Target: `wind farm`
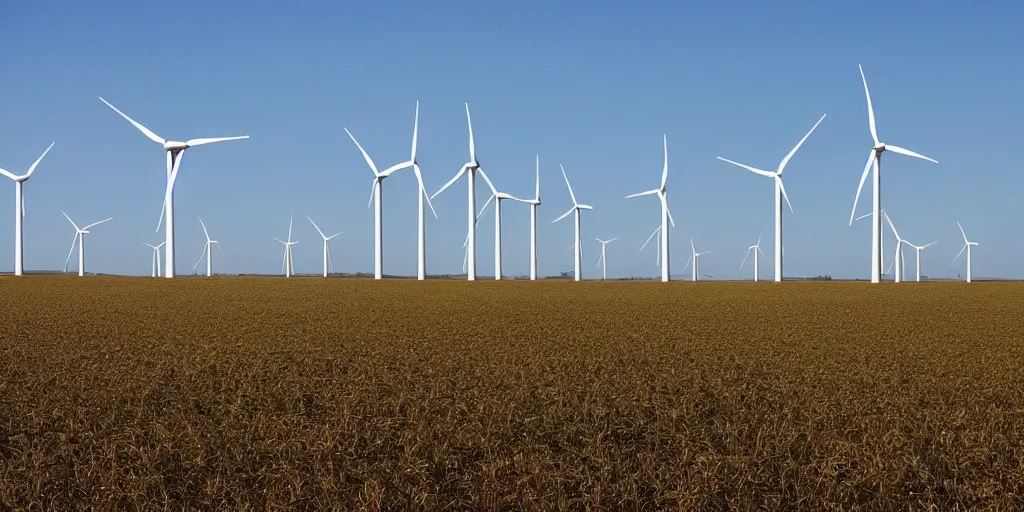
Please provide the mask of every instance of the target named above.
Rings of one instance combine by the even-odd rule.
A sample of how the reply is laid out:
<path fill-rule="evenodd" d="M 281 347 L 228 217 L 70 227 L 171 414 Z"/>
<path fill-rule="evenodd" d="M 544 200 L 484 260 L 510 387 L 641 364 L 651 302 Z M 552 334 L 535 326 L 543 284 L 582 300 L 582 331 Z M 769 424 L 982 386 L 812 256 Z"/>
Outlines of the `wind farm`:
<path fill-rule="evenodd" d="M 522 6 L 410 4 L 201 6 L 185 3 L 172 16 L 154 4 L 102 10 L 71 4 L 55 10 L 27 2 L 5 11 L 4 36 L 27 43 L 8 53 L 0 121 L 0 181 L 11 186 L 0 198 L 0 218 L 0 309 L 0 510 L 1013 510 L 1024 509 L 1024 405 L 1019 366 L 1024 357 L 1024 272 L 1017 196 L 1024 180 L 1014 169 L 1023 79 L 1004 61 L 1018 49 L 1010 10 L 823 5 L 804 13 L 791 6 L 665 5 Z"/>

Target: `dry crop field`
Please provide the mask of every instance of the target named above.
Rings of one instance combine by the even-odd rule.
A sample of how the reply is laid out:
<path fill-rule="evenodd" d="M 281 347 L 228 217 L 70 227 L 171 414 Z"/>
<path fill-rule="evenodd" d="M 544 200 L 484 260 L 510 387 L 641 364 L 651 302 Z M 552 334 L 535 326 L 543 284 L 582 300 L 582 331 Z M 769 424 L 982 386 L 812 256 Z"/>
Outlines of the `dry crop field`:
<path fill-rule="evenodd" d="M 1024 289 L 1018 283 L 790 283 L 500 282 L 253 278 L 177 279 L 32 276 L 0 282 L 0 508 L 46 510 L 77 508 L 266 509 L 449 509 L 774 510 L 1024 509 Z"/>

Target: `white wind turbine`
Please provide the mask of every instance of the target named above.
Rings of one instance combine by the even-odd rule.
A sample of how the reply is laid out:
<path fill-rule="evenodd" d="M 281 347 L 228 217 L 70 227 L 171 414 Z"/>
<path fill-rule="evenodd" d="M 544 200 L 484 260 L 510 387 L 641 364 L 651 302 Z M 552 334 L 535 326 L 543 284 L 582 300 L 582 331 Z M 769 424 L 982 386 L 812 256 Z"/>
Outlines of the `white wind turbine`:
<path fill-rule="evenodd" d="M 476 280 L 476 242 L 475 231 L 477 214 L 476 209 L 475 180 L 475 172 L 480 168 L 480 164 L 476 157 L 475 148 L 475 143 L 468 104 L 466 103 L 467 122 L 469 133 L 469 145 L 470 161 L 464 164 L 458 173 L 439 190 L 430 196 L 431 200 L 456 182 L 465 174 L 467 175 L 468 187 L 468 226 L 467 259 L 468 263 L 467 280 Z"/>
<path fill-rule="evenodd" d="M 670 222 L 673 228 L 675 225 L 667 204 L 667 187 L 668 167 L 667 144 L 667 135 L 663 135 L 664 161 L 660 187 L 659 188 L 626 196 L 627 199 L 647 195 L 657 195 L 661 204 L 661 235 L 660 245 L 661 259 L 664 263 L 661 267 L 662 281 L 667 283 L 670 279 L 669 250 L 669 231 L 668 226 Z"/>
<path fill-rule="evenodd" d="M 25 213 L 23 194 L 23 189 L 24 183 L 30 179 L 36 168 L 55 143 L 52 143 L 43 153 L 29 168 L 26 174 L 22 175 L 16 175 L 6 170 L 0 168 L 0 173 L 14 181 L 15 185 L 15 244 L 14 267 L 14 275 L 19 276 L 23 275 L 24 271 L 23 230 L 23 224 Z"/>
<path fill-rule="evenodd" d="M 537 211 L 538 207 L 541 203 L 540 194 L 539 169 L 539 155 L 536 155 L 536 162 L 535 199 L 527 201 L 530 206 L 530 238 L 531 236 L 530 249 L 531 258 L 530 263 L 530 280 L 537 280 L 538 255 L 537 242 Z"/>
<path fill-rule="evenodd" d="M 905 271 L 905 260 L 902 247 L 907 241 L 901 238 L 886 211 L 883 208 L 882 213 L 890 227 L 897 241 L 893 260 L 889 268 L 894 270 L 894 282 L 898 283 L 906 280 Z"/>
<path fill-rule="evenodd" d="M 507 193 L 498 191 L 482 169 L 479 172 L 492 192 L 492 196 L 495 206 L 495 244 L 494 248 L 495 266 L 495 280 L 500 280 L 502 273 L 502 258 L 501 235 L 501 205 L 502 201 L 508 199 L 527 204 L 532 204 L 531 200 L 524 200 Z M 486 204 L 481 212 L 486 208 Z"/>
<path fill-rule="evenodd" d="M 959 257 L 966 249 L 966 282 L 968 283 L 972 282 L 972 267 L 971 246 L 978 246 L 979 242 L 973 242 L 969 241 L 960 223 L 957 220 L 957 224 L 962 234 L 965 244 L 951 263 L 951 265 L 956 262 Z"/>
<path fill-rule="evenodd" d="M 695 282 L 699 280 L 699 257 L 711 253 L 709 251 L 698 253 L 695 248 L 692 238 L 691 241 L 691 248 L 692 252 L 690 257 L 684 267 L 684 269 L 688 267 L 692 261 L 693 262 L 691 279 Z"/>
<path fill-rule="evenodd" d="M 881 184 L 880 175 L 881 157 L 885 150 L 937 163 L 937 161 L 915 152 L 896 146 L 883 143 L 879 141 L 876 130 L 875 119 L 870 95 L 862 67 L 859 66 L 864 86 L 868 110 L 869 128 L 874 144 L 870 152 L 861 176 L 850 219 L 850 226 L 854 221 L 854 217 L 859 196 L 869 173 L 873 169 L 872 234 L 872 246 L 871 283 L 877 283 L 881 281 L 882 263 L 882 232 L 880 211 L 881 207 Z"/>
<path fill-rule="evenodd" d="M 332 265 L 329 247 L 329 241 L 334 238 L 344 233 L 342 231 L 330 236 L 326 236 L 324 233 L 311 218 L 307 214 L 307 218 L 311 223 L 323 239 L 323 277 L 328 277 L 329 272 L 333 271 L 333 265 Z"/>
<path fill-rule="evenodd" d="M 70 261 L 71 256 L 77 243 L 79 248 L 78 269 L 78 276 L 85 276 L 84 234 L 89 234 L 89 229 L 95 226 L 112 220 L 114 218 L 108 218 L 85 226 L 80 229 L 65 212 L 61 212 L 73 226 L 76 231 L 65 263 L 64 272 L 66 272 Z"/>
<path fill-rule="evenodd" d="M 741 261 L 740 269 L 741 273 L 745 263 L 749 256 L 753 253 L 753 281 L 759 281 L 759 257 L 758 253 L 768 259 L 767 255 L 764 254 L 760 247 L 761 236 L 759 235 L 757 243 L 749 247 L 742 262 Z"/>
<path fill-rule="evenodd" d="M 608 240 L 603 240 L 595 238 L 601 245 L 601 251 L 596 266 L 601 266 L 602 270 L 602 280 L 606 280 L 606 245 L 618 239 L 618 237 L 616 237 Z"/>
<path fill-rule="evenodd" d="M 824 119 L 827 114 L 823 114 L 817 122 L 780 162 L 777 171 L 766 171 L 718 156 L 719 160 L 738 166 L 759 175 L 774 178 L 774 194 L 775 200 L 773 208 L 775 213 L 775 275 L 774 280 L 779 283 L 783 280 L 782 227 L 782 202 L 784 198 L 792 213 L 793 209 L 784 187 L 782 177 L 785 167 L 802 145 Z"/>
<path fill-rule="evenodd" d="M 142 243 L 153 250 L 151 265 L 151 277 L 157 277 L 161 274 L 160 249 L 164 246 L 165 242 L 161 242 L 160 244 L 154 245 L 144 242 Z"/>
<path fill-rule="evenodd" d="M 223 253 L 218 241 L 211 239 L 204 223 L 200 217 L 199 220 L 203 229 L 206 240 L 203 251 L 192 269 L 193 274 L 205 254 L 207 261 L 207 269 L 206 273 L 207 277 L 212 277 L 212 247 L 215 243 L 219 250 Z"/>
<path fill-rule="evenodd" d="M 916 262 L 917 266 L 916 279 L 917 283 L 921 281 L 921 252 L 928 247 L 938 242 L 932 242 L 928 244 L 921 246 L 917 246 L 908 242 L 904 242 L 915 250 L 916 254 Z"/>
<path fill-rule="evenodd" d="M 383 275 L 382 190 L 382 181 L 396 171 L 410 167 L 413 169 L 418 182 L 418 245 L 417 276 L 419 280 L 424 280 L 426 275 L 425 224 L 423 203 L 425 199 L 436 219 L 437 215 L 431 203 L 424 186 L 420 169 L 416 157 L 418 138 L 418 112 L 419 108 L 417 100 L 416 105 L 410 159 L 390 167 L 380 172 L 373 161 L 347 128 L 345 130 L 362 154 L 374 174 L 370 202 L 375 205 L 375 251 L 374 255 L 375 279 L 382 279 Z"/>
<path fill-rule="evenodd" d="M 578 203 L 576 199 L 566 174 L 563 166 L 559 164 L 561 170 L 574 205 L 563 215 L 552 221 L 552 223 L 558 222 L 571 214 L 575 213 L 574 222 L 575 226 L 574 249 L 575 247 L 574 270 L 574 281 L 581 281 L 581 270 L 582 248 L 580 241 L 581 229 L 580 214 L 581 210 L 593 210 L 592 206 Z"/>
<path fill-rule="evenodd" d="M 293 253 L 292 246 L 298 243 L 298 241 L 292 241 L 292 233 L 293 217 L 290 215 L 288 235 L 288 241 L 283 241 L 277 238 L 273 239 L 284 245 L 283 270 L 285 277 L 290 277 L 294 275 L 293 260 Z"/>
<path fill-rule="evenodd" d="M 119 110 L 100 96 L 99 99 L 133 125 L 149 139 L 161 145 L 166 153 L 166 176 L 167 180 L 164 197 L 164 202 L 157 228 L 158 232 L 163 221 L 166 216 L 165 237 L 166 250 L 165 263 L 166 278 L 173 278 L 175 274 L 174 219 L 174 197 L 173 192 L 176 179 L 185 150 L 192 147 L 226 141 L 248 139 L 249 135 L 243 136 L 212 138 L 201 138 L 191 139 L 185 142 L 172 141 L 163 139 Z"/>

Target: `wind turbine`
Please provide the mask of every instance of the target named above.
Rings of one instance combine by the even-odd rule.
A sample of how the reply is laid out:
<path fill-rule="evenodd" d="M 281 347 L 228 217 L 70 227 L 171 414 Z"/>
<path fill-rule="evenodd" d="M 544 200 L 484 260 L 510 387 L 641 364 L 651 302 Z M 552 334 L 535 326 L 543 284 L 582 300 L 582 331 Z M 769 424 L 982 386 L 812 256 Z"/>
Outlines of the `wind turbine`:
<path fill-rule="evenodd" d="M 899 283 L 905 279 L 903 274 L 905 266 L 904 256 L 902 250 L 902 244 L 906 242 L 901 238 L 884 208 L 882 211 L 883 215 L 890 227 L 897 241 L 893 260 L 891 264 L 890 269 L 894 268 L 894 282 Z"/>
<path fill-rule="evenodd" d="M 160 244 L 154 245 L 144 242 L 142 243 L 153 250 L 151 265 L 151 277 L 157 277 L 161 275 L 160 250 L 166 242 L 161 242 Z"/>
<path fill-rule="evenodd" d="M 468 250 L 467 257 L 468 264 L 467 279 L 471 281 L 476 279 L 476 243 L 475 230 L 477 213 L 476 208 L 475 185 L 475 172 L 480 168 L 480 164 L 476 157 L 475 148 L 475 143 L 468 104 L 466 102 L 466 111 L 469 134 L 469 145 L 470 161 L 464 164 L 458 173 L 439 190 L 429 197 L 432 199 L 454 184 L 461 177 L 466 173 L 468 184 L 468 241 L 467 246 Z"/>
<path fill-rule="evenodd" d="M 638 253 L 642 253 L 642 252 L 652 239 L 656 240 L 656 266 L 660 266 L 661 259 L 660 244 L 660 238 L 654 238 L 661 230 L 661 226 L 658 226 L 651 234 L 645 242 L 639 249 Z"/>
<path fill-rule="evenodd" d="M 965 244 L 951 263 L 951 265 L 956 262 L 959 257 L 966 249 L 966 282 L 968 283 L 972 282 L 972 269 L 971 246 L 978 246 L 979 242 L 973 242 L 969 241 L 960 223 L 957 220 L 957 224 L 962 234 Z"/>
<path fill-rule="evenodd" d="M 108 218 L 85 226 L 80 229 L 65 212 L 60 211 L 74 227 L 76 231 L 65 263 L 64 272 L 67 272 L 68 264 L 77 242 L 79 250 L 78 267 L 78 276 L 85 276 L 84 238 L 84 234 L 89 234 L 89 229 L 95 226 L 112 220 L 112 218 Z"/>
<path fill-rule="evenodd" d="M 699 275 L 699 257 L 710 253 L 710 251 L 700 253 L 696 252 L 694 244 L 691 237 L 691 247 L 692 253 L 685 266 L 684 265 L 684 269 L 689 266 L 691 261 L 693 262 L 692 273 L 692 281 L 698 281 Z"/>
<path fill-rule="evenodd" d="M 823 114 L 816 123 L 781 161 L 777 171 L 769 171 L 756 168 L 728 159 L 718 156 L 719 160 L 738 166 L 759 175 L 773 178 L 774 184 L 775 240 L 775 273 L 774 280 L 779 283 L 783 280 L 782 227 L 782 199 L 784 198 L 792 213 L 793 209 L 783 184 L 782 176 L 786 166 L 801 146 L 825 118 L 828 114 Z"/>
<path fill-rule="evenodd" d="M 206 240 L 203 251 L 197 261 L 194 265 L 192 270 L 193 274 L 196 268 L 197 268 L 203 257 L 205 255 L 207 259 L 207 277 L 212 277 L 212 247 L 215 243 L 220 251 L 224 253 L 220 247 L 219 242 L 210 238 L 206 226 L 200 217 L 199 220 L 203 229 Z"/>
<path fill-rule="evenodd" d="M 574 246 L 575 250 L 574 267 L 574 281 L 581 281 L 581 270 L 582 248 L 580 242 L 580 230 L 581 226 L 580 219 L 580 214 L 581 210 L 593 210 L 592 206 L 578 203 L 576 199 L 566 174 L 563 166 L 559 164 L 574 206 L 561 216 L 551 222 L 555 223 L 565 218 L 569 215 L 575 213 L 575 229 Z"/>
<path fill-rule="evenodd" d="M 528 200 L 524 200 L 507 193 L 498 191 L 482 169 L 479 172 L 492 192 L 492 196 L 495 206 L 495 244 L 494 248 L 495 266 L 495 280 L 500 280 L 502 273 L 501 226 L 501 202 L 507 199 L 528 204 L 532 203 Z"/>
<path fill-rule="evenodd" d="M 275 237 L 275 240 L 284 245 L 283 270 L 285 274 L 285 277 L 290 277 L 294 275 L 292 246 L 298 243 L 298 241 L 292 241 L 292 232 L 293 218 L 290 214 L 288 237 L 288 241 L 286 242 Z"/>
<path fill-rule="evenodd" d="M 595 238 L 601 245 L 601 252 L 598 259 L 596 266 L 600 265 L 602 269 L 602 280 L 606 280 L 606 247 L 609 243 L 618 239 L 618 237 L 607 240 L 603 240 Z"/>
<path fill-rule="evenodd" d="M 667 204 L 667 187 L 668 167 L 667 144 L 667 135 L 663 134 L 664 162 L 661 183 L 659 188 L 626 196 L 627 199 L 646 195 L 657 195 L 661 204 L 661 238 L 660 245 L 661 259 L 664 263 L 661 267 L 662 281 L 667 283 L 670 279 L 669 250 L 669 231 L 668 226 L 670 222 L 673 228 L 675 225 Z"/>
<path fill-rule="evenodd" d="M 882 261 L 882 250 L 881 246 L 882 234 L 880 208 L 881 210 L 881 182 L 880 178 L 881 156 L 886 150 L 936 163 L 938 161 L 904 148 L 880 142 L 877 135 L 874 114 L 869 91 L 862 67 L 859 65 L 861 75 L 864 86 L 868 110 L 869 128 L 874 144 L 870 152 L 861 176 L 850 219 L 850 226 L 853 223 L 859 196 L 869 173 L 873 169 L 872 236 L 872 267 L 871 280 L 873 284 L 881 281 Z"/>
<path fill-rule="evenodd" d="M 932 242 L 928 244 L 921 246 L 917 246 L 908 242 L 905 242 L 916 251 L 916 258 L 917 268 L 916 281 L 919 282 L 921 281 L 921 252 L 928 247 L 938 242 Z"/>
<path fill-rule="evenodd" d="M 330 236 L 326 236 L 324 233 L 311 218 L 307 214 L 307 218 L 311 223 L 323 239 L 323 277 L 328 277 L 329 272 L 333 270 L 333 266 L 331 260 L 328 241 L 344 233 L 342 231 Z"/>
<path fill-rule="evenodd" d="M 530 215 L 530 233 L 531 238 L 530 247 L 531 258 L 530 267 L 530 280 L 537 280 L 538 255 L 537 244 L 537 211 L 538 207 L 541 203 L 540 194 L 539 169 L 539 154 L 536 157 L 536 171 L 535 194 L 535 198 L 529 201 L 531 214 Z"/>
<path fill-rule="evenodd" d="M 758 253 L 768 259 L 768 258 L 763 252 L 760 247 L 761 236 L 759 236 L 757 243 L 749 247 L 742 262 L 741 261 L 740 270 L 741 272 L 747 258 L 753 253 L 753 272 L 754 270 L 753 281 L 755 282 L 759 281 L 759 258 Z"/>
<path fill-rule="evenodd" d="M 185 150 L 189 148 L 213 143 L 237 140 L 248 139 L 249 135 L 243 136 L 212 138 L 197 138 L 182 142 L 166 140 L 160 137 L 152 131 L 137 122 L 100 97 L 101 101 L 133 125 L 149 139 L 161 145 L 166 153 L 166 174 L 167 180 L 164 197 L 164 202 L 157 228 L 159 232 L 161 221 L 166 217 L 165 235 L 166 252 L 165 263 L 166 277 L 173 278 L 175 274 L 174 243 L 174 217 L 173 213 L 174 197 L 173 192 L 176 179 Z"/>
<path fill-rule="evenodd" d="M 419 105 L 417 100 L 416 105 L 410 159 L 390 167 L 382 172 L 379 172 L 374 162 L 346 127 L 346 132 L 359 149 L 374 174 L 370 202 L 375 204 L 375 279 L 382 279 L 383 275 L 382 218 L 382 181 L 396 171 L 411 167 L 414 171 L 419 186 L 418 229 L 418 247 L 417 274 L 419 280 L 424 280 L 426 275 L 425 226 L 423 202 L 425 198 L 436 219 L 437 215 L 426 192 L 422 179 L 421 171 L 416 158 L 418 135 L 418 115 Z"/>
<path fill-rule="evenodd" d="M 15 244 L 14 267 L 14 275 L 19 276 L 23 275 L 24 271 L 24 267 L 23 258 L 24 254 L 23 247 L 23 224 L 25 212 L 23 197 L 23 189 L 24 183 L 30 179 L 36 168 L 55 143 L 52 143 L 43 153 L 29 168 L 26 174 L 22 175 L 16 175 L 6 170 L 0 168 L 0 173 L 14 181 L 15 185 Z"/>

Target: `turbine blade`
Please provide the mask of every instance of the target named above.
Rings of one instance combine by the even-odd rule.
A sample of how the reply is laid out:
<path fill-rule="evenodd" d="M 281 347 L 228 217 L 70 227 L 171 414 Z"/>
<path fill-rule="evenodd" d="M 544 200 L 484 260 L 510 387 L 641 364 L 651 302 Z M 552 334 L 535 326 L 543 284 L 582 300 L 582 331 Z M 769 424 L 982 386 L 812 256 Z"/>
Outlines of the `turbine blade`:
<path fill-rule="evenodd" d="M 222 137 L 216 138 L 200 138 L 192 139 L 185 142 L 190 147 L 194 147 L 213 143 L 229 141 L 249 139 L 248 135 L 245 136 Z"/>
<path fill-rule="evenodd" d="M 626 199 L 631 198 L 649 195 L 652 195 L 660 193 L 662 191 L 659 189 L 655 189 L 651 190 L 638 193 L 636 193 L 625 196 Z"/>
<path fill-rule="evenodd" d="M 209 248 L 209 242 L 207 242 L 204 246 L 204 247 L 199 257 L 196 262 L 191 271 L 192 272 L 194 273 L 199 264 L 202 262 L 203 256 L 205 256 L 208 248 Z"/>
<path fill-rule="evenodd" d="M 663 134 L 664 160 L 663 170 L 660 189 L 663 190 L 665 189 L 667 184 L 668 170 L 667 140 L 667 134 Z"/>
<path fill-rule="evenodd" d="M 776 178 L 778 180 L 781 193 L 782 196 L 785 200 L 791 211 L 791 213 L 795 213 L 789 199 L 785 189 L 783 181 L 780 175 L 777 175 Z"/>
<path fill-rule="evenodd" d="M 166 207 L 166 194 L 165 194 L 161 207 L 158 221 L 158 225 L 156 229 L 157 233 L 160 230 L 164 216 Z"/>
<path fill-rule="evenodd" d="M 17 180 L 18 176 L 4 169 L 0 168 L 0 175 L 6 176 L 7 177 L 12 180 Z"/>
<path fill-rule="evenodd" d="M 478 220 L 482 216 L 489 205 L 495 200 L 496 197 L 493 193 L 484 204 L 477 215 L 476 219 Z"/>
<path fill-rule="evenodd" d="M 76 227 L 76 232 L 73 239 L 65 264 L 64 268 L 64 272 L 67 272 L 68 266 L 76 244 L 80 235 Z"/>
<path fill-rule="evenodd" d="M 890 218 L 885 210 L 882 210 L 883 215 L 897 239 L 898 243 L 902 240 L 901 239 L 895 227 Z"/>
<path fill-rule="evenodd" d="M 865 218 L 870 217 L 874 214 L 872 213 L 868 213 L 858 217 L 854 220 L 855 222 L 861 220 Z"/>
<path fill-rule="evenodd" d="M 739 268 L 741 272 L 743 268 L 743 267 L 749 256 L 751 252 L 749 248 L 748 249 L 745 254 L 745 256 L 741 263 L 740 267 Z"/>
<path fill-rule="evenodd" d="M 606 244 L 609 243 L 610 243 L 618 239 L 620 237 L 615 237 L 605 242 Z"/>
<path fill-rule="evenodd" d="M 493 184 L 489 179 L 487 175 L 482 168 L 478 168 L 478 171 L 484 179 L 488 186 L 491 190 L 493 195 L 497 195 L 498 193 L 497 189 L 495 188 Z"/>
<path fill-rule="evenodd" d="M 415 175 L 417 179 L 420 192 L 426 200 L 427 204 L 435 218 L 438 218 L 436 211 L 432 205 L 432 203 L 423 183 L 421 170 L 418 164 L 414 164 L 413 167 Z"/>
<path fill-rule="evenodd" d="M 757 247 L 757 251 L 761 253 L 761 255 L 765 257 L 770 263 L 771 261 L 770 257 L 763 252 L 760 247 Z"/>
<path fill-rule="evenodd" d="M 394 165 L 380 172 L 379 175 L 381 178 L 389 176 L 395 172 L 412 166 L 412 161 L 406 161 Z"/>
<path fill-rule="evenodd" d="M 48 147 L 36 161 L 31 165 L 26 174 L 26 177 L 31 177 L 37 167 L 41 161 L 52 148 L 56 142 L 52 142 Z"/>
<path fill-rule="evenodd" d="M 691 254 L 683 268 L 684 270 L 689 267 L 690 263 L 693 259 L 693 255 Z"/>
<path fill-rule="evenodd" d="M 951 265 L 956 262 L 966 249 L 967 248 L 967 244 L 965 242 L 965 244 L 957 254 L 955 258 L 951 261 L 950 265 Z"/>
<path fill-rule="evenodd" d="M 551 222 L 551 223 L 555 223 L 567 217 L 575 211 L 575 207 L 574 207 L 572 208 L 571 208 L 565 213 Z"/>
<path fill-rule="evenodd" d="M 853 223 L 857 205 L 859 201 L 859 197 L 877 155 L 872 148 L 861 176 L 851 213 L 849 225 Z"/>
<path fill-rule="evenodd" d="M 958 220 L 957 223 L 959 230 L 960 230 L 965 241 L 965 243 L 969 243 L 968 237 L 967 239 L 964 229 L 963 231 L 963 229 L 961 224 L 960 224 Z"/>
<path fill-rule="evenodd" d="M 109 218 L 102 220 L 88 225 L 82 228 L 82 231 L 85 231 L 92 227 L 109 221 L 113 219 L 114 218 Z"/>
<path fill-rule="evenodd" d="M 874 112 L 866 79 L 862 66 L 858 65 L 861 74 L 866 96 L 869 120 L 869 129 L 875 145 L 877 147 L 880 143 L 877 136 Z"/>
<path fill-rule="evenodd" d="M 758 239 L 756 246 L 757 247 L 759 248 L 760 246 L 760 242 L 762 238 L 762 236 L 760 233 Z"/>
<path fill-rule="evenodd" d="M 896 243 L 897 247 L 890 265 L 885 272 L 885 274 L 887 274 L 891 273 L 899 255 L 899 242 Z"/>
<path fill-rule="evenodd" d="M 431 200 L 455 183 L 465 173 L 467 169 L 467 165 L 463 165 L 459 172 L 451 179 L 439 190 L 430 196 Z"/>
<path fill-rule="evenodd" d="M 323 238 L 327 239 L 327 238 L 322 231 L 310 217 L 308 214 L 306 216 L 307 218 L 321 236 Z"/>
<path fill-rule="evenodd" d="M 347 128 L 343 128 L 355 144 L 363 156 L 365 160 L 371 169 L 375 176 L 375 177 L 381 175 L 377 167 L 371 158 L 368 154 L 351 133 Z"/>
<path fill-rule="evenodd" d="M 827 114 L 824 114 L 818 121 L 805 135 L 783 159 L 780 164 L 778 169 L 777 174 L 781 176 L 786 166 L 797 151 L 817 127 L 825 118 Z"/>
<path fill-rule="evenodd" d="M 571 189 L 571 184 L 570 184 L 563 166 L 560 163 L 559 165 L 564 178 L 574 206 L 578 204 L 577 203 L 572 187 Z"/>
<path fill-rule="evenodd" d="M 470 162 L 475 165 L 477 162 L 475 152 L 475 143 L 471 120 L 470 111 L 467 101 L 465 104 L 467 118 L 467 122 L 469 134 L 469 140 Z"/>
<path fill-rule="evenodd" d="M 660 225 L 658 228 L 654 230 L 639 250 L 638 253 L 643 251 L 643 250 L 653 238 L 657 235 L 661 228 L 660 229 Z"/>
<path fill-rule="evenodd" d="M 667 198 L 664 195 L 660 196 L 662 201 L 662 205 L 665 209 L 671 225 L 671 227 L 675 228 L 675 222 L 667 203 Z"/>
<path fill-rule="evenodd" d="M 410 161 L 415 162 L 416 158 L 418 139 L 418 123 L 419 107 L 419 103 L 417 100 L 416 103 L 414 121 L 414 129 L 412 142 L 411 153 Z"/>
<path fill-rule="evenodd" d="M 897 146 L 886 144 L 886 150 L 894 152 L 900 154 L 917 158 L 932 162 L 937 164 L 939 162 L 931 158 L 907 149 Z"/>
<path fill-rule="evenodd" d="M 289 225 L 288 236 L 288 242 L 291 243 L 292 241 L 293 221 L 293 217 L 294 216 L 290 215 Z"/>
<path fill-rule="evenodd" d="M 166 141 L 150 130 L 122 112 L 104 99 L 101 96 L 99 99 L 129 122 L 151 140 L 162 145 L 166 143 Z"/>
<path fill-rule="evenodd" d="M 203 229 L 205 238 L 209 243 L 210 239 L 207 229 L 206 230 L 205 224 L 199 216 L 199 220 Z"/>
<path fill-rule="evenodd" d="M 590 205 L 580 204 L 576 206 L 577 209 L 582 210 L 593 210 L 593 206 Z"/>
<path fill-rule="evenodd" d="M 774 177 L 776 173 L 760 169 L 725 158 L 719 156 L 717 159 L 734 165 L 745 169 L 756 174 L 768 177 Z"/>
<path fill-rule="evenodd" d="M 539 153 L 536 157 L 536 172 L 535 201 L 540 201 L 540 192 L 539 169 Z"/>
<path fill-rule="evenodd" d="M 368 204 L 368 208 L 373 205 L 373 203 L 375 196 L 376 187 L 379 186 L 379 180 L 375 177 L 372 182 L 371 191 L 369 198 Z"/>
<path fill-rule="evenodd" d="M 61 212 L 69 222 L 73 225 L 77 233 L 77 231 L 81 231 L 78 227 L 71 219 L 62 209 Z"/>
<path fill-rule="evenodd" d="M 921 247 L 922 250 L 937 243 L 937 241 L 933 242 L 932 242 Z"/>

